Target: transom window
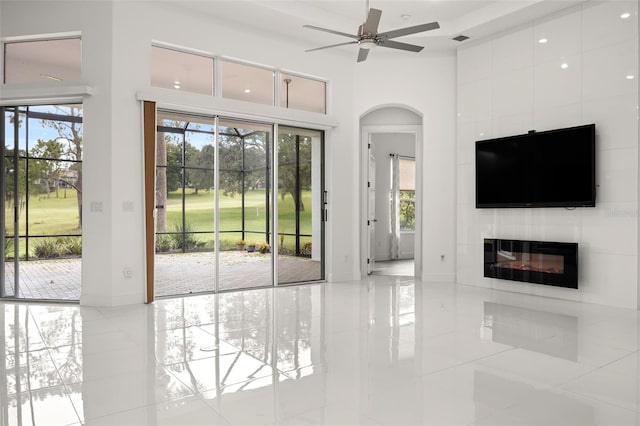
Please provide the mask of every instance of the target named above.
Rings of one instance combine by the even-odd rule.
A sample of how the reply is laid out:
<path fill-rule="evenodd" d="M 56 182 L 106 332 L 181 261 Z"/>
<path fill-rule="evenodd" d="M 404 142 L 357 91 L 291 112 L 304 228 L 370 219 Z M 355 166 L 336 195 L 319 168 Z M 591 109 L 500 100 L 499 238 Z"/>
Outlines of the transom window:
<path fill-rule="evenodd" d="M 151 65 L 151 82 L 153 86 L 179 90 L 207 95 L 214 95 L 214 62 L 213 58 L 156 46 L 152 46 Z"/>
<path fill-rule="evenodd" d="M 225 60 L 221 60 L 221 95 L 225 98 L 247 101 L 255 103 L 270 105 L 274 105 L 274 70 L 262 68 L 245 64 Z"/>
<path fill-rule="evenodd" d="M 282 73 L 281 78 L 281 86 L 280 106 L 288 108 L 321 113 L 326 113 L 326 82 L 320 80 L 289 74 Z"/>
<path fill-rule="evenodd" d="M 284 72 L 271 67 L 252 64 L 238 60 L 218 57 L 201 53 L 178 50 L 172 47 L 152 45 L 151 84 L 153 86 L 266 105 L 278 106 L 284 108 L 326 114 L 326 82 L 322 79 L 299 75 L 294 72 Z"/>
<path fill-rule="evenodd" d="M 32 41 L 8 42 L 4 44 L 4 83 L 11 84 L 42 82 L 81 81 L 81 40 L 79 36 L 74 38 L 68 38 Z"/>

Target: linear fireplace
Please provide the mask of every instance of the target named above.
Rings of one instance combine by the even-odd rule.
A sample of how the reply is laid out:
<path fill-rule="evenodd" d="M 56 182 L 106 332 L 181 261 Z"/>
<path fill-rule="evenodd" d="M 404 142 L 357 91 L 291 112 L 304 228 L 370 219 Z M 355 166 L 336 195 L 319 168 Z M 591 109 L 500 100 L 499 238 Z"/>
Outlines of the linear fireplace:
<path fill-rule="evenodd" d="M 577 275 L 578 267 L 578 243 L 547 242 L 494 239 L 484 239 L 484 276 L 488 277 L 557 286 L 578 289 Z"/>

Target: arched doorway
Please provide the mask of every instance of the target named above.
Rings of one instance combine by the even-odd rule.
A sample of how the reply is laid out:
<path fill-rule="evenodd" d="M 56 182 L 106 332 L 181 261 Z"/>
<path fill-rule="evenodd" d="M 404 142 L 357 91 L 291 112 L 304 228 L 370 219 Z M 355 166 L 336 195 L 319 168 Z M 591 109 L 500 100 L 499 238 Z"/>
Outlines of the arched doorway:
<path fill-rule="evenodd" d="M 422 254 L 421 220 L 422 204 L 422 116 L 416 111 L 402 105 L 388 105 L 374 108 L 360 117 L 361 183 L 361 272 L 363 276 L 371 273 L 378 274 L 421 276 Z"/>

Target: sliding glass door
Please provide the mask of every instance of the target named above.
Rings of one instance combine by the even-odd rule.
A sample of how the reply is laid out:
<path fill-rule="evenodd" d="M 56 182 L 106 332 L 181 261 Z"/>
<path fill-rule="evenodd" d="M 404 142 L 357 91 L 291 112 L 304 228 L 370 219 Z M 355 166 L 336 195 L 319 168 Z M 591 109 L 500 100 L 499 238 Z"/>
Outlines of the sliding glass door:
<path fill-rule="evenodd" d="M 218 127 L 219 183 L 220 189 L 218 193 L 220 250 L 219 255 L 219 290 L 227 290 L 268 286 L 272 285 L 271 226 L 271 157 L 272 125 L 250 122 L 234 121 L 220 118 Z"/>
<path fill-rule="evenodd" d="M 207 117 L 160 111 L 157 115 L 155 193 L 155 295 L 160 296 L 232 290 L 320 280 L 324 280 L 323 251 L 323 133 L 319 131 L 280 127 L 278 144 L 274 151 L 274 124 L 215 117 Z M 278 182 L 274 184 L 275 175 L 273 165 L 278 162 Z M 278 270 L 277 279 L 274 275 L 276 259 Z M 278 233 L 273 232 L 276 222 Z M 274 247 L 278 247 L 276 258 Z"/>
<path fill-rule="evenodd" d="M 284 284 L 311 281 L 324 279 L 324 264 L 323 260 L 324 246 L 324 220 L 323 165 L 323 134 L 319 131 L 280 126 L 278 138 L 278 255 L 277 259 L 278 283 Z"/>
<path fill-rule="evenodd" d="M 213 255 L 215 251 L 215 215 L 214 204 L 215 182 L 215 119 L 205 117 L 160 112 L 157 119 L 156 154 L 155 228 L 156 232 L 155 292 L 157 296 L 164 296 L 215 291 L 215 266 Z"/>

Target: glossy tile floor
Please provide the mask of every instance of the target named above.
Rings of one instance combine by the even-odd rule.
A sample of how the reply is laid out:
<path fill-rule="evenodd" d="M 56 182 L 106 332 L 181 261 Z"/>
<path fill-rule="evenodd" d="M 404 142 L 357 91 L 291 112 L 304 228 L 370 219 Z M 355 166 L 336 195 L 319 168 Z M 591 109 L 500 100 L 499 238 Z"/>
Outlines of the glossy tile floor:
<path fill-rule="evenodd" d="M 453 425 L 640 425 L 640 394 L 639 315 L 634 311 L 447 284 L 417 283 L 411 278 L 374 277 L 360 281 L 257 290 L 163 300 L 154 304 L 111 308 L 89 308 L 70 305 L 2 303 L 0 354 L 0 425 L 202 425 L 206 424 Z"/>

